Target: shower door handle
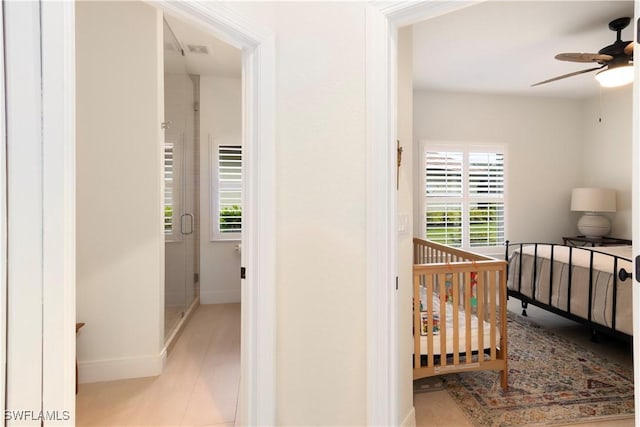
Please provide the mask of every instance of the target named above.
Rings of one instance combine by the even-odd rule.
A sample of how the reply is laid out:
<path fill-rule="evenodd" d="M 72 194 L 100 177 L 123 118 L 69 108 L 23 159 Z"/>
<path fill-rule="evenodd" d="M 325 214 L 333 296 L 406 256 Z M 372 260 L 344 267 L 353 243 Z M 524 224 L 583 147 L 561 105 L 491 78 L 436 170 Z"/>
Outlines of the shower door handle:
<path fill-rule="evenodd" d="M 189 213 L 188 213 L 181 215 L 181 234 L 185 235 L 189 235 L 193 233 L 193 229 L 194 219 L 193 215 Z M 185 231 L 185 217 L 189 217 L 189 231 Z"/>

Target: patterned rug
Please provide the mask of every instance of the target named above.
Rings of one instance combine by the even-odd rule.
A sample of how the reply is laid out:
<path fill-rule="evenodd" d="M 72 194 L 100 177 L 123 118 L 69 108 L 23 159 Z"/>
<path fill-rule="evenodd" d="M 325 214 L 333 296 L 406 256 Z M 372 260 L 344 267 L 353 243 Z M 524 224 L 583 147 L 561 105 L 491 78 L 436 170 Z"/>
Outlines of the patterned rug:
<path fill-rule="evenodd" d="M 438 389 L 438 384 L 444 387 L 453 398 L 471 423 L 478 427 L 547 426 L 601 420 L 607 420 L 633 417 L 634 409 L 633 382 L 633 371 L 610 362 L 595 354 L 565 339 L 545 330 L 521 317 L 510 313 L 508 326 L 509 350 L 509 390 L 505 392 L 500 387 L 498 373 L 491 371 L 472 372 L 448 375 L 414 382 L 415 392 Z"/>

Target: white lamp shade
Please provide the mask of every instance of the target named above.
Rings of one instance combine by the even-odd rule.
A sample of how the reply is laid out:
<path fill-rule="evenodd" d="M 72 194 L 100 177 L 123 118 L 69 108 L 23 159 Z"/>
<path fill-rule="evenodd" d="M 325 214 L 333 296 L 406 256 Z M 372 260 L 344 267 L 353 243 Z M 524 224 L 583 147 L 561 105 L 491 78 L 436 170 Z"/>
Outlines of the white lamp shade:
<path fill-rule="evenodd" d="M 571 211 L 596 212 L 616 212 L 616 191 L 612 189 L 600 188 L 576 188 L 572 190 L 571 205 Z"/>
<path fill-rule="evenodd" d="M 625 65 L 611 68 L 598 72 L 595 77 L 602 87 L 619 87 L 630 83 L 633 81 L 634 73 L 634 69 L 632 65 Z"/>

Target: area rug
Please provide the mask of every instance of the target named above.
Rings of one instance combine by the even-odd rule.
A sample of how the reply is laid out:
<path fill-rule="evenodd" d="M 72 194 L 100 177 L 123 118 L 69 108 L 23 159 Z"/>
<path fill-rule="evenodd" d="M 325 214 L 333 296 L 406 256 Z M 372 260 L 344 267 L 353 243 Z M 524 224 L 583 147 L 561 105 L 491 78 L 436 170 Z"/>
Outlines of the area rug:
<path fill-rule="evenodd" d="M 547 426 L 601 420 L 608 420 L 633 417 L 634 409 L 633 371 L 606 360 L 602 357 L 550 332 L 519 316 L 510 314 L 508 323 L 509 355 L 509 389 L 505 393 L 500 386 L 498 373 L 491 371 L 471 372 L 444 376 L 444 387 L 456 402 L 470 422 L 478 427 Z"/>

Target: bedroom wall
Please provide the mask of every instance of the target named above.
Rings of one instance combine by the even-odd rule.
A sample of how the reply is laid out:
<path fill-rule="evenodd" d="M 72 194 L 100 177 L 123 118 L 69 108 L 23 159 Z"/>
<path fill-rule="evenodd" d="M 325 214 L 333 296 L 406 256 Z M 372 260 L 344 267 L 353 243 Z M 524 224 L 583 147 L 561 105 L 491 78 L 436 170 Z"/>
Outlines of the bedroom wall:
<path fill-rule="evenodd" d="M 631 195 L 632 187 L 632 102 L 633 85 L 623 87 L 614 89 L 603 89 L 601 95 L 587 99 L 584 104 L 583 130 L 584 138 L 584 149 L 583 153 L 584 171 L 583 182 L 585 186 L 592 186 L 613 188 L 617 190 L 617 212 L 613 214 L 607 214 L 612 220 L 611 236 L 632 239 Z M 573 218 L 577 223 L 580 213 L 572 213 Z"/>
<path fill-rule="evenodd" d="M 201 257 L 200 286 L 201 304 L 240 302 L 240 253 L 235 249 L 240 241 L 211 241 L 211 200 L 212 188 L 211 184 L 210 151 L 209 137 L 221 144 L 242 145 L 242 113 L 241 108 L 242 96 L 241 79 L 206 76 L 200 76 L 200 105 L 201 123 L 200 186 L 202 190 L 200 196 L 201 227 L 200 250 Z"/>
<path fill-rule="evenodd" d="M 76 28 L 77 194 L 77 321 L 87 323 L 77 337 L 77 355 L 81 382 L 87 382 L 159 374 L 162 368 L 162 309 L 164 240 L 162 233 L 162 197 L 160 184 L 162 175 L 161 127 L 163 105 L 162 16 L 156 9 L 142 2 L 76 2 Z"/>
<path fill-rule="evenodd" d="M 413 289 L 413 176 L 414 151 L 413 146 L 413 82 L 412 77 L 413 63 L 413 30 L 411 26 L 399 29 L 398 34 L 398 139 L 403 150 L 398 182 L 398 276 L 399 280 L 398 297 L 398 350 L 399 358 L 398 419 L 396 424 L 402 426 L 410 425 L 415 422 L 415 415 L 413 411 L 413 366 L 411 357 L 404 356 L 413 354 L 412 315 Z"/>
<path fill-rule="evenodd" d="M 584 165 L 582 161 L 583 125 L 583 107 L 579 100 L 423 91 L 414 91 L 414 138 L 416 154 L 421 140 L 441 141 L 503 143 L 507 146 L 506 156 L 507 180 L 507 218 L 506 237 L 512 241 L 544 241 L 559 242 L 564 234 L 575 234 L 575 221 L 569 210 L 571 189 L 582 182 Z M 414 188 L 414 218 L 420 218 L 422 182 L 419 174 L 415 174 Z M 414 221 L 414 231 L 417 237 L 423 235 L 421 221 Z"/>

